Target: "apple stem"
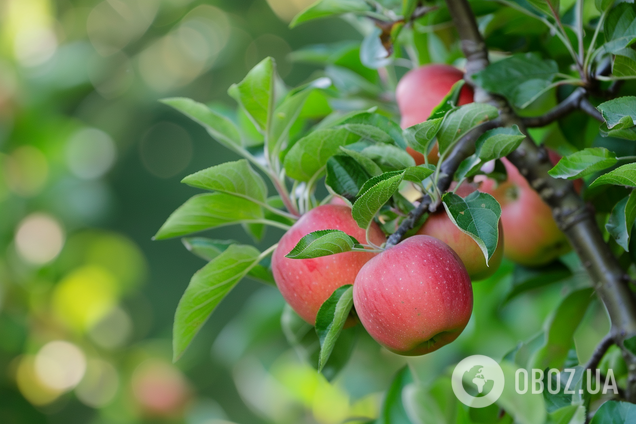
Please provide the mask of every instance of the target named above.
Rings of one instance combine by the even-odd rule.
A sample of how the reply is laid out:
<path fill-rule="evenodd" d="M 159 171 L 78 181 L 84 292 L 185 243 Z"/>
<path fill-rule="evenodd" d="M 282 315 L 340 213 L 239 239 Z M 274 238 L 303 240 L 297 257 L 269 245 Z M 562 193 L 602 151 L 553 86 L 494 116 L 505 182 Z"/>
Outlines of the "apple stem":
<path fill-rule="evenodd" d="M 552 167 L 543 148 L 538 146 L 528 134 L 516 151 L 511 153 L 508 158 L 519 170 L 541 197 L 552 209 L 554 217 L 574 248 L 592 280 L 596 291 L 606 307 L 610 316 L 611 324 L 610 337 L 620 348 L 629 370 L 626 392 L 627 400 L 636 403 L 636 356 L 624 345 L 624 341 L 636 335 L 636 300 L 629 287 L 630 278 L 625 273 L 603 238 L 592 213 L 581 198 L 577 195 L 569 181 L 550 178 L 547 173 Z M 473 12 L 467 0 L 446 0 L 449 12 L 461 39 L 461 46 L 467 60 L 466 71 L 466 79 L 471 84 L 471 75 L 486 68 L 489 64 L 487 47 L 481 35 Z M 517 124 L 523 133 L 527 133 L 523 120 L 519 118 L 505 99 L 498 96 L 494 96 L 479 87 L 475 87 L 475 101 L 487 102 L 497 106 L 500 111 L 500 118 L 508 126 Z M 581 102 L 579 106 L 589 113 L 592 106 L 587 102 Z"/>

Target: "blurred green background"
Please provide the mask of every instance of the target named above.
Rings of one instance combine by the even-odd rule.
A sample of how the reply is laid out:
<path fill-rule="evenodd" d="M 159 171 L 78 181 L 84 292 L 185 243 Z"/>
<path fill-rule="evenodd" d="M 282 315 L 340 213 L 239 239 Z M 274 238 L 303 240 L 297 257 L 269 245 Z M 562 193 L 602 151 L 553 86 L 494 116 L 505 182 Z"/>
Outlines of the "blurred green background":
<path fill-rule="evenodd" d="M 234 107 L 225 90 L 267 55 L 275 57 L 280 75 L 290 87 L 307 81 L 319 68 L 290 61 L 290 53 L 306 45 L 364 38 L 353 26 L 341 19 L 320 20 L 289 30 L 288 22 L 309 0 L 100 0 L 1 0 L 0 5 L 0 423 L 126 423 L 169 422 L 193 424 L 259 424 L 340 423 L 349 418 L 374 418 L 393 375 L 407 360 L 383 350 L 363 333 L 346 370 L 331 385 L 300 361 L 283 336 L 279 320 L 284 303 L 276 290 L 248 281 L 241 283 L 221 304 L 185 356 L 176 365 L 171 362 L 171 327 L 176 305 L 194 271 L 205 264 L 185 250 L 179 241 L 154 242 L 150 239 L 169 214 L 197 191 L 178 183 L 187 174 L 232 159 L 233 155 L 213 142 L 204 130 L 157 101 L 163 97 L 184 96 L 222 108 Z M 476 310 L 471 323 L 458 342 L 430 356 L 409 360 L 419 380 L 428 382 L 466 355 L 478 353 L 500 358 L 520 341 L 536 335 L 549 312 L 559 301 L 561 287 L 550 287 L 499 307 L 510 283 L 511 264 L 505 264 L 493 278 L 475 286 Z M 608 330 L 607 320 L 598 305 L 589 310 L 583 339 L 590 347 Z M 214 238 L 252 242 L 240 227 L 215 229 Z M 281 234 L 272 229 L 259 247 L 272 245 Z"/>

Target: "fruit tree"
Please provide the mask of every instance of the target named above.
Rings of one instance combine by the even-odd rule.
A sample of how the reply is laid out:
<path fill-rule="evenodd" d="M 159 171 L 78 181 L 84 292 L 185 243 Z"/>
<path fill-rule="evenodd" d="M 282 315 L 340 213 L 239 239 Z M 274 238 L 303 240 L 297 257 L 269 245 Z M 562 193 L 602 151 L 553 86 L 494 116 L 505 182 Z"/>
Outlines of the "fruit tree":
<path fill-rule="evenodd" d="M 157 232 L 156 239 L 186 236 L 185 247 L 210 262 L 194 274 L 177 308 L 174 325 L 174 358 L 178 359 L 225 295 L 245 277 L 278 287 L 288 306 L 282 324 L 316 326 L 301 340 L 290 336 L 290 343 L 320 346 L 307 360 L 329 379 L 345 364 L 351 350 L 350 327 L 365 332 L 390 352 L 404 356 L 435 355 L 471 329 L 471 316 L 483 306 L 473 295 L 473 287 L 507 275 L 511 283 L 508 298 L 533 295 L 545 286 L 559 284 L 561 288 L 541 334 L 494 358 L 505 371 L 507 390 L 484 415 L 448 396 L 451 381 L 445 371 L 417 384 L 418 396 L 404 388 L 402 372 L 389 390 L 377 423 L 444 422 L 542 422 L 577 423 L 630 422 L 636 411 L 636 302 L 633 280 L 636 275 L 636 246 L 630 235 L 636 219 L 636 86 L 636 6 L 632 3 L 597 0 L 398 1 L 390 0 L 319 1 L 294 18 L 292 27 L 321 18 L 343 16 L 364 35 L 360 42 L 304 48 L 294 58 L 322 66 L 299 87 L 288 87 L 277 74 L 275 61 L 266 57 L 227 92 L 239 104 L 235 114 L 219 112 L 187 98 L 169 98 L 163 102 L 201 124 L 216 141 L 239 156 L 238 160 L 206 168 L 183 179 L 184 183 L 205 191 L 180 206 Z M 542 370 L 557 369 L 543 377 L 541 384 L 567 380 L 566 370 L 576 369 L 576 392 L 563 389 L 528 398 L 512 391 L 514 370 Z M 268 226 L 281 234 L 280 242 L 262 250 L 248 244 L 190 236 L 204 230 L 238 224 L 258 242 Z M 598 304 L 609 326 L 587 349 L 576 338 L 591 304 Z M 614 394 L 593 392 L 589 385 L 616 378 L 618 388 Z M 489 384 L 480 380 L 479 392 Z"/>

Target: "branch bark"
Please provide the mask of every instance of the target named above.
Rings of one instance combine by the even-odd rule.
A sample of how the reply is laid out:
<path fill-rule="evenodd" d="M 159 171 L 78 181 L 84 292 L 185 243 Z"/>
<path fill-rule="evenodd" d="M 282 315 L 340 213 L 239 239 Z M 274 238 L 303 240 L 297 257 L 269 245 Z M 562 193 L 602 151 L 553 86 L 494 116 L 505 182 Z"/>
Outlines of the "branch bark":
<path fill-rule="evenodd" d="M 467 158 L 475 152 L 475 143 L 478 138 L 487 131 L 503 125 L 499 119 L 485 122 L 472 129 L 463 136 L 455 145 L 450 155 L 442 162 L 440 171 L 442 176 L 438 180 L 437 186 L 441 192 L 445 192 L 450 187 L 454 175 L 462 161 Z M 386 247 L 388 248 L 395 245 L 400 242 L 406 233 L 411 230 L 414 226 L 427 211 L 433 212 L 440 205 L 436 204 L 432 204 L 432 199 L 427 195 L 422 198 L 420 203 L 414 210 L 410 212 L 408 217 L 404 219 L 398 229 L 391 235 L 387 241 Z"/>
<path fill-rule="evenodd" d="M 632 402 L 636 402 L 636 357 L 624 346 L 623 341 L 636 334 L 636 302 L 628 284 L 629 279 L 605 243 L 592 214 L 583 201 L 574 191 L 569 181 L 551 178 L 546 172 L 553 166 L 549 163 L 545 149 L 539 148 L 528 135 L 518 149 L 507 157 L 550 207 L 559 226 L 565 233 L 573 246 L 592 280 L 596 291 L 607 309 L 611 320 L 611 336 L 621 349 L 629 370 L 629 376 L 627 384 L 627 399 Z M 467 0 L 446 0 L 447 6 L 460 37 L 462 49 L 467 59 L 467 82 L 471 82 L 471 75 L 485 68 L 488 64 L 488 52 L 480 33 L 473 13 Z M 505 99 L 491 95 L 476 86 L 476 101 L 489 102 L 500 109 L 500 116 L 505 125 L 517 124 L 523 132 L 527 132 L 523 120 L 518 117 Z"/>
<path fill-rule="evenodd" d="M 579 87 L 569 96 L 555 107 L 543 115 L 535 117 L 525 117 L 521 119 L 527 128 L 536 127 L 543 127 L 565 116 L 575 110 L 580 109 L 592 117 L 602 123 L 603 121 L 601 114 L 594 108 L 586 97 L 587 93 L 585 89 L 581 87 Z"/>

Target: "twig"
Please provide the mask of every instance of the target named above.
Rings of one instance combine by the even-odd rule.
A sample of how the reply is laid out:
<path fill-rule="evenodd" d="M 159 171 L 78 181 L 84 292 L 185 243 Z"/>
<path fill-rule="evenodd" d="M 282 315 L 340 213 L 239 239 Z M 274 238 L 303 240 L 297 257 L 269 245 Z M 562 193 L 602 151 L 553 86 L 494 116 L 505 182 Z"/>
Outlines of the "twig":
<path fill-rule="evenodd" d="M 600 362 L 602 358 L 610 347 L 614 344 L 614 338 L 610 333 L 602 339 L 595 349 L 591 357 L 585 366 L 586 369 L 594 370 L 597 369 Z"/>
<path fill-rule="evenodd" d="M 590 102 L 587 98 L 582 98 L 580 104 L 580 109 L 591 117 L 600 122 L 604 122 L 603 116 L 602 115 Z"/>
<path fill-rule="evenodd" d="M 587 92 L 584 88 L 579 87 L 567 98 L 552 109 L 543 115 L 535 117 L 527 117 L 521 118 L 523 123 L 527 128 L 542 127 L 565 116 L 575 110 L 579 109 L 600 122 L 604 122 L 602 116 L 598 111 L 589 101 L 586 97 Z"/>
<path fill-rule="evenodd" d="M 630 371 L 626 389 L 627 399 L 632 402 L 636 401 L 636 356 L 623 346 L 623 341 L 636 334 L 636 301 L 628 285 L 629 279 L 605 242 L 592 213 L 567 181 L 551 178 L 547 173 L 552 166 L 533 140 L 528 135 L 517 150 L 507 157 L 551 208 L 555 219 L 570 241 L 594 284 L 596 292 L 603 302 L 610 316 L 611 324 L 610 333 L 621 350 Z M 488 64 L 486 47 L 477 26 L 476 20 L 467 0 L 446 0 L 450 14 L 461 39 L 461 45 L 467 60 L 467 71 L 474 72 L 484 69 Z M 517 124 L 525 132 L 523 121 L 515 114 L 506 100 L 483 91 L 478 101 L 487 101 L 497 106 L 500 111 L 500 116 L 505 125 Z"/>
<path fill-rule="evenodd" d="M 488 130 L 501 126 L 501 122 L 498 118 L 483 123 L 469 131 L 457 142 L 450 155 L 442 162 L 440 171 L 442 175 L 438 180 L 437 186 L 440 192 L 445 192 L 450 186 L 454 175 L 462 161 L 474 153 L 476 140 Z M 422 198 L 420 203 L 402 222 L 398 229 L 391 235 L 387 241 L 386 247 L 388 248 L 395 245 L 400 242 L 406 233 L 411 230 L 421 217 L 429 210 L 429 206 L 433 206 L 431 197 L 427 195 Z"/>
<path fill-rule="evenodd" d="M 577 88 L 573 93 L 555 107 L 543 115 L 535 117 L 525 117 L 521 119 L 526 127 L 542 127 L 547 125 L 554 121 L 563 117 L 580 107 L 581 101 L 584 97 L 586 93 L 585 89 L 581 88 Z"/>

